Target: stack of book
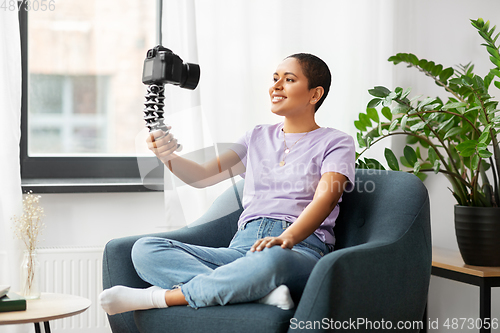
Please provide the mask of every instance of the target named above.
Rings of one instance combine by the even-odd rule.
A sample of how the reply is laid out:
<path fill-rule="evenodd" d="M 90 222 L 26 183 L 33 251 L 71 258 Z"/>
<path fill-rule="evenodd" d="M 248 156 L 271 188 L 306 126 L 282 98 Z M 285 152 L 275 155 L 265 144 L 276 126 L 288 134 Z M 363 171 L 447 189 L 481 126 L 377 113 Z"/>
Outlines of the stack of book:
<path fill-rule="evenodd" d="M 22 297 L 15 293 L 9 292 L 11 286 L 0 286 L 0 312 L 17 311 L 21 311 L 26 310 L 26 300 Z"/>

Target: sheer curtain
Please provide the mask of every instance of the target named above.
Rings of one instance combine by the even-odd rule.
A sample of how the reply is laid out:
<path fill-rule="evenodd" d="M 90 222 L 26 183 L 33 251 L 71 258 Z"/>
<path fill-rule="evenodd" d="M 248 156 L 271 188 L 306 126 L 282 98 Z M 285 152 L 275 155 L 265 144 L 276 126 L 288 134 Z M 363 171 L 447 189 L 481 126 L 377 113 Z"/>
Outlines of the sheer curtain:
<path fill-rule="evenodd" d="M 173 125 L 172 131 L 180 140 L 188 143 L 191 151 L 222 142 L 233 142 L 257 124 L 281 122 L 281 118 L 272 114 L 269 110 L 268 88 L 271 83 L 273 72 L 282 59 L 294 53 L 303 52 L 316 54 L 328 64 L 333 75 L 333 80 L 330 94 L 317 114 L 317 121 L 321 126 L 334 127 L 355 136 L 356 132 L 353 123 L 359 113 L 365 109 L 370 97 L 366 91 L 376 85 L 392 85 L 392 68 L 386 59 L 392 55 L 393 45 L 394 0 L 359 0 L 350 2 L 339 0 L 257 0 L 253 1 L 235 0 L 168 0 L 164 2 L 163 25 L 163 45 L 171 49 L 185 61 L 199 63 L 201 67 L 201 78 L 199 86 L 194 92 L 174 87 L 167 87 L 167 121 Z M 191 189 L 187 186 L 177 186 L 175 190 L 166 190 L 166 206 L 170 214 L 184 215 L 187 222 L 202 214 L 217 195 L 231 184 L 227 183 L 216 189 L 202 190 Z M 375 149 L 372 154 L 378 156 Z"/>
<path fill-rule="evenodd" d="M 0 11 L 0 284 L 6 284 L 11 285 L 13 290 L 19 290 L 19 268 L 21 253 L 19 243 L 13 239 L 11 224 L 11 216 L 21 213 L 22 199 L 19 158 L 20 122 L 21 94 L 21 55 L 18 16 L 17 9 L 13 11 Z M 23 331 L 24 326 L 6 326 L 2 331 L 18 332 Z"/>

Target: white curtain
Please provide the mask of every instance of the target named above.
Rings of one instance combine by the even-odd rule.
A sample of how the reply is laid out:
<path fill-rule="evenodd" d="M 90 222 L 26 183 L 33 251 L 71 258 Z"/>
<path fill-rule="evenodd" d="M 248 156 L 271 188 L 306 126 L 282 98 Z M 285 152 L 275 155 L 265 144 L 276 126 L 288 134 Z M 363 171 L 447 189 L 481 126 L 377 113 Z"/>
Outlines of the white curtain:
<path fill-rule="evenodd" d="M 333 78 L 330 94 L 317 114 L 317 121 L 322 126 L 334 127 L 355 136 L 354 121 L 370 99 L 367 90 L 376 85 L 392 86 L 392 65 L 386 61 L 393 53 L 393 21 L 395 4 L 393 0 L 359 0 L 353 1 L 329 0 L 164 0 L 163 44 L 186 61 L 199 63 L 201 67 L 201 78 L 199 86 L 194 92 L 174 87 L 167 87 L 167 123 L 173 124 L 173 133 L 193 151 L 220 142 L 233 142 L 257 124 L 281 122 L 281 118 L 272 114 L 269 110 L 268 88 L 271 83 L 272 73 L 283 58 L 294 53 L 304 52 L 316 54 L 329 65 Z M 177 187 L 176 191 L 166 190 L 166 206 L 169 214 L 179 216 L 179 210 L 183 211 L 188 223 L 202 214 L 217 195 L 231 184 L 227 183 L 215 190 L 201 190 L 191 189 L 187 186 Z M 380 156 L 374 149 L 371 156 Z"/>
<path fill-rule="evenodd" d="M 12 290 L 19 290 L 19 268 L 21 256 L 19 242 L 14 240 L 11 225 L 11 219 L 13 215 L 20 215 L 22 203 L 22 197 L 19 158 L 21 93 L 21 57 L 18 15 L 17 9 L 13 11 L 5 10 L 0 10 L 0 284 L 11 285 Z M 2 332 L 18 332 L 25 331 L 25 326 L 10 326 L 2 328 Z"/>

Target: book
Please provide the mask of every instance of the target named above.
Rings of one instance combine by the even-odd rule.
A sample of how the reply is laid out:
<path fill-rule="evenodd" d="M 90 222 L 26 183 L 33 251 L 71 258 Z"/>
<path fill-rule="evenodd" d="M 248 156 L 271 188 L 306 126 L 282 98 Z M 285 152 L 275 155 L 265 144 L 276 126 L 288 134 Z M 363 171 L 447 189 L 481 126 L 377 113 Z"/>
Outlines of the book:
<path fill-rule="evenodd" d="M 0 285 L 0 298 L 4 297 L 9 291 L 10 290 L 10 286 L 8 285 Z"/>
<path fill-rule="evenodd" d="M 26 302 L 25 298 L 22 297 L 15 293 L 8 293 L 7 295 L 1 298 L 0 299 L 0 312 L 18 311 L 22 311 L 26 310 Z"/>

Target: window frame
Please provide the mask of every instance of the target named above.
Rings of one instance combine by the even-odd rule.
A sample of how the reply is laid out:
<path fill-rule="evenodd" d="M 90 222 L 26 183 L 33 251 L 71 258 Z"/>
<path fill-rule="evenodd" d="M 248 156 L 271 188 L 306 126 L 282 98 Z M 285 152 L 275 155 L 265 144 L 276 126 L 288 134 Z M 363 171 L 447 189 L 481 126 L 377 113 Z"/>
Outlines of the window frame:
<path fill-rule="evenodd" d="M 22 79 L 21 124 L 20 156 L 21 178 L 23 191 L 32 191 L 36 193 L 71 193 L 94 192 L 145 192 L 161 190 L 163 186 L 163 164 L 155 157 L 140 157 L 150 164 L 156 164 L 157 168 L 148 175 L 148 180 L 141 180 L 137 157 L 120 156 L 84 157 L 37 156 L 33 157 L 28 155 L 28 142 L 29 138 L 28 125 L 28 82 L 29 78 L 28 61 L 28 11 L 20 9 L 19 14 L 20 36 L 21 45 Z"/>

